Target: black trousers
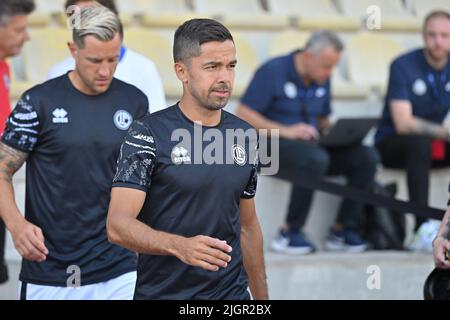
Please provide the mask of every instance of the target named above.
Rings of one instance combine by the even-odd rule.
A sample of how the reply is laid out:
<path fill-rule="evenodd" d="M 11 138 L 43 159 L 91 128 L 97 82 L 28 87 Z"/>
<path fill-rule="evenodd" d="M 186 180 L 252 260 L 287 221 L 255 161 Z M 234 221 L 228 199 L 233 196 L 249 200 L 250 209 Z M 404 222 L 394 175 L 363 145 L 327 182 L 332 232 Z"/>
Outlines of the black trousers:
<path fill-rule="evenodd" d="M 279 160 L 280 167 L 277 176 L 292 183 L 293 184 L 288 213 L 286 218 L 286 222 L 290 229 L 299 230 L 304 226 L 311 204 L 314 190 L 305 189 L 297 184 L 305 173 L 315 176 L 319 178 L 328 175 L 343 175 L 347 177 L 348 185 L 363 190 L 368 190 L 373 183 L 377 165 L 379 162 L 379 156 L 375 148 L 358 145 L 348 147 L 334 148 L 323 148 L 316 144 L 304 141 L 294 140 L 280 139 L 280 156 Z M 344 199 L 339 210 L 337 223 L 341 224 L 346 228 L 358 228 L 360 224 L 360 216 L 362 212 L 363 204 L 349 200 Z"/>
<path fill-rule="evenodd" d="M 406 169 L 408 192 L 410 201 L 423 205 L 428 205 L 429 197 L 429 192 L 430 168 L 440 168 L 450 166 L 450 144 L 446 142 L 445 149 L 445 159 L 438 161 L 431 160 L 431 153 L 432 139 L 427 137 L 415 135 L 396 135 L 383 140 L 376 145 L 380 153 L 383 165 L 388 168 L 402 169 Z M 416 220 L 416 231 L 426 219 L 417 217 Z"/>

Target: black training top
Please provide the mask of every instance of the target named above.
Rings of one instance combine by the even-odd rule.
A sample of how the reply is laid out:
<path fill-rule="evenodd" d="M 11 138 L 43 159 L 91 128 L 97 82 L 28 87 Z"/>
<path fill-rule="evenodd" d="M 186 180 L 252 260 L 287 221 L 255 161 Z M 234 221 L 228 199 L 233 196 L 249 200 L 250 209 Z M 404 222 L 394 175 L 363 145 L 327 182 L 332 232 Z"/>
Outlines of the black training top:
<path fill-rule="evenodd" d="M 256 131 L 249 125 L 230 113 L 222 111 L 220 124 L 215 127 L 207 127 L 195 124 L 184 115 L 177 104 L 134 122 L 123 143 L 113 186 L 138 189 L 147 193 L 144 205 L 139 215 L 140 220 L 154 229 L 187 237 L 202 235 L 225 240 L 234 250 L 230 253 L 232 259 L 227 268 L 222 268 L 217 272 L 212 272 L 185 264 L 174 256 L 140 255 L 138 261 L 138 277 L 135 293 L 135 299 L 249 299 L 248 280 L 243 264 L 240 242 L 240 198 L 249 199 L 254 197 L 256 190 L 257 168 L 257 140 Z M 228 132 L 228 139 L 224 138 Z"/>
<path fill-rule="evenodd" d="M 81 285 L 103 282 L 136 269 L 134 254 L 129 251 L 108 242 L 106 231 L 106 219 L 110 196 L 110 191 L 122 140 L 133 120 L 144 116 L 148 109 L 148 100 L 140 90 L 114 78 L 109 89 L 101 95 L 92 96 L 83 94 L 74 87 L 67 74 L 37 86 L 25 92 L 7 121 L 7 128 L 2 138 L 3 143 L 18 150 L 29 153 L 26 169 L 26 191 L 25 218 L 43 230 L 46 245 L 49 250 L 47 261 L 40 263 L 23 260 L 20 281 L 43 285 L 65 286 L 74 269 L 78 267 L 81 273 Z"/>

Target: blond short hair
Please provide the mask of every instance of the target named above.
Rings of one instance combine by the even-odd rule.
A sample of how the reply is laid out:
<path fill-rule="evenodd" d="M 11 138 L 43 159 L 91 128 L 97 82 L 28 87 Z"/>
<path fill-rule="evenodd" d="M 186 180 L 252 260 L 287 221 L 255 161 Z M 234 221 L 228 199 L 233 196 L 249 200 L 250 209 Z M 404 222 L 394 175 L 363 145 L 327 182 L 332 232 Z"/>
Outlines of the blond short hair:
<path fill-rule="evenodd" d="M 76 23 L 73 28 L 73 40 L 79 48 L 84 48 L 85 43 L 84 38 L 89 35 L 91 35 L 101 41 L 111 41 L 118 32 L 123 39 L 123 27 L 121 22 L 117 15 L 107 8 L 100 5 L 95 6 L 80 8 L 79 17 L 75 18 Z"/>

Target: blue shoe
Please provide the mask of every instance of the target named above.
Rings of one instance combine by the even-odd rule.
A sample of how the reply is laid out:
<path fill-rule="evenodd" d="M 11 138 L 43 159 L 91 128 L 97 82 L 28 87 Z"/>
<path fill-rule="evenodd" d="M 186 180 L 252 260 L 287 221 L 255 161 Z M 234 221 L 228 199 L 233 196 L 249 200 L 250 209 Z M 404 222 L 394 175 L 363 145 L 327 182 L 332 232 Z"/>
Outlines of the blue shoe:
<path fill-rule="evenodd" d="M 345 229 L 338 231 L 332 230 L 329 236 L 325 245 L 326 250 L 331 251 L 338 251 L 352 253 L 359 253 L 365 251 L 367 248 L 367 244 L 359 235 L 356 231 L 349 229 Z"/>
<path fill-rule="evenodd" d="M 298 231 L 285 231 L 281 230 L 278 235 L 276 239 L 272 241 L 271 247 L 273 251 L 280 253 L 295 255 L 302 255 L 310 253 L 316 250 L 314 247 L 306 238 L 304 234 Z"/>

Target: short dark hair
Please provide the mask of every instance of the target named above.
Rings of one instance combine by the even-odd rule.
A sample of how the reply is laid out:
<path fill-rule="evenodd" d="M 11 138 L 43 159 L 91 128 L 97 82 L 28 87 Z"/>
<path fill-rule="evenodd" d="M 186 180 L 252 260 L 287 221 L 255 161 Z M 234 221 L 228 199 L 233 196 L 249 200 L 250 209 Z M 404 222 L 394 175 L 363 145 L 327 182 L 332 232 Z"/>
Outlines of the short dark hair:
<path fill-rule="evenodd" d="M 33 0 L 0 0 L 0 26 L 7 24 L 10 18 L 17 15 L 27 15 L 31 13 L 35 9 L 35 5 Z"/>
<path fill-rule="evenodd" d="M 437 18 L 444 18 L 450 21 L 450 16 L 449 12 L 442 10 L 437 10 L 429 13 L 426 17 L 424 21 L 423 28 L 423 32 L 425 32 L 428 24 L 432 19 Z"/>
<path fill-rule="evenodd" d="M 66 0 L 65 7 L 66 10 L 71 6 L 75 5 L 76 3 L 83 2 L 89 2 L 93 1 L 96 2 L 112 11 L 117 15 L 118 15 L 118 11 L 114 0 Z"/>
<path fill-rule="evenodd" d="M 230 31 L 218 21 L 211 19 L 192 19 L 185 22 L 176 30 L 174 38 L 173 55 L 175 62 L 186 62 L 193 57 L 197 57 L 201 54 L 201 50 L 200 46 L 205 43 L 214 41 L 223 42 L 230 40 L 234 42 Z"/>

